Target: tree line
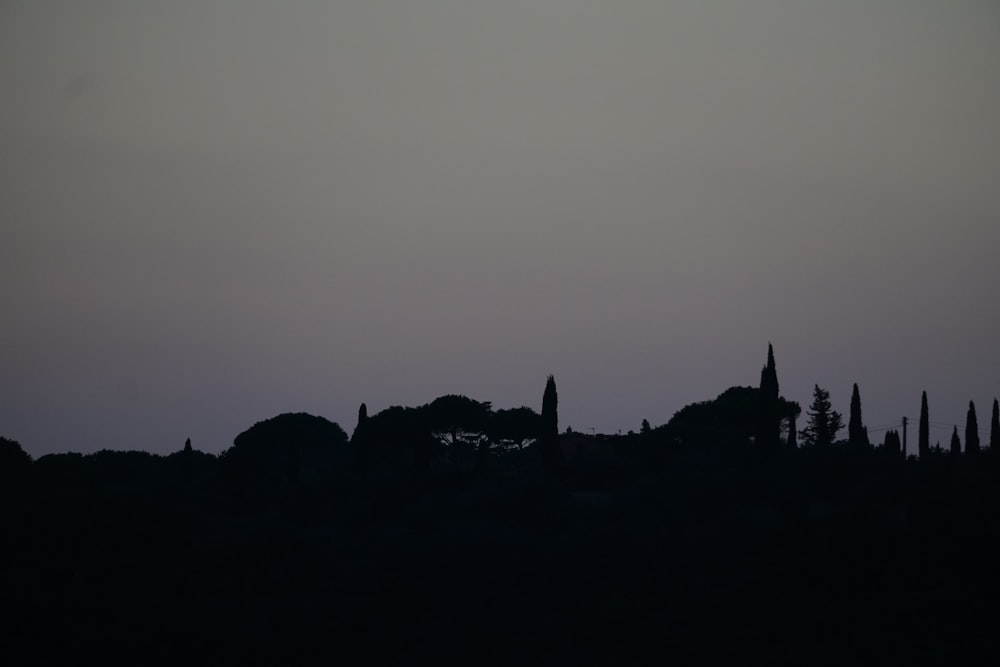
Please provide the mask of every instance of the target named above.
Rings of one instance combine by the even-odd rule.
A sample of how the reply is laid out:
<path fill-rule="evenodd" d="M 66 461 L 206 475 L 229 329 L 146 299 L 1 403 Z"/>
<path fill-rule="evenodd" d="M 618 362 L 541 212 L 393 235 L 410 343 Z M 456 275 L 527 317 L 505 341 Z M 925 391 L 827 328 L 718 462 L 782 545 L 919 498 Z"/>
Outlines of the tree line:
<path fill-rule="evenodd" d="M 546 478 L 558 477 L 566 468 L 567 458 L 579 460 L 587 453 L 603 449 L 662 461 L 682 451 L 744 459 L 749 456 L 765 459 L 804 448 L 844 446 L 874 448 L 891 455 L 904 455 L 899 430 L 886 429 L 881 443 L 873 443 L 862 416 L 862 403 L 857 383 L 852 388 L 845 439 L 839 437 L 846 425 L 842 414 L 833 408 L 829 391 L 815 384 L 803 427 L 797 426 L 802 410 L 798 403 L 781 396 L 773 346 L 769 344 L 758 386 L 731 387 L 712 400 L 689 404 L 678 411 L 666 424 L 653 428 L 645 418 L 638 434 L 630 431 L 626 436 L 587 435 L 559 430 L 558 395 L 554 376 L 547 376 L 539 413 L 527 406 L 495 410 L 489 402 L 450 393 L 418 407 L 392 406 L 370 416 L 364 402 L 359 406 L 357 422 L 350 437 L 339 424 L 305 413 L 289 413 L 259 422 L 237 436 L 232 446 L 216 457 L 193 450 L 189 439 L 181 451 L 165 458 L 185 475 L 214 457 L 225 480 L 245 485 L 289 484 L 329 477 L 341 470 L 364 474 L 383 468 L 409 469 L 421 474 L 445 470 L 469 470 L 484 478 L 497 469 L 504 474 L 538 471 Z M 969 403 L 963 444 L 956 425 L 946 453 L 939 444 L 931 447 L 927 392 L 922 393 L 916 458 L 923 460 L 964 455 L 974 457 L 983 452 L 974 402 Z M 32 467 L 32 459 L 16 441 L 0 437 L 0 475 L 14 479 Z M 39 471 L 68 469 L 84 460 L 79 454 L 43 456 L 34 467 Z M 1000 404 L 993 402 L 988 449 L 1000 454 Z M 102 451 L 94 460 L 110 461 L 116 455 Z M 158 458 L 135 452 L 132 458 Z"/>

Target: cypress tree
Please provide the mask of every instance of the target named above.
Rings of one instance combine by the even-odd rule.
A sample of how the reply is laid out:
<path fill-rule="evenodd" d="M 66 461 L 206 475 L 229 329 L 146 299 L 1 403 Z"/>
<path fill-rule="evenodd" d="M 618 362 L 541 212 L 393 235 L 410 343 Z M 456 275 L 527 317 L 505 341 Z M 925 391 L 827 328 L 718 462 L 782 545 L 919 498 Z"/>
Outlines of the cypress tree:
<path fill-rule="evenodd" d="M 861 403 L 858 386 L 855 382 L 853 386 L 849 417 L 848 432 L 848 443 L 854 445 L 869 445 L 867 434 L 862 422 L 861 407 Z"/>
<path fill-rule="evenodd" d="M 193 473 L 193 449 L 190 438 L 187 438 L 181 455 L 181 473 L 185 480 L 189 480 Z"/>
<path fill-rule="evenodd" d="M 773 350 L 773 346 L 769 342 L 768 347 L 767 363 L 761 370 L 756 436 L 756 441 L 760 449 L 765 452 L 772 452 L 778 450 L 780 439 L 780 425 L 781 417 L 780 412 L 779 387 Z"/>
<path fill-rule="evenodd" d="M 367 407 L 365 403 L 361 403 L 359 407 L 358 414 L 357 423 L 353 434 L 352 435 L 352 441 L 358 435 L 359 431 L 362 427 L 368 417 L 367 411 Z"/>
<path fill-rule="evenodd" d="M 977 420 L 974 403 L 970 400 L 965 430 L 965 447 L 967 455 L 975 455 L 979 453 L 980 449 L 980 445 Z"/>
<path fill-rule="evenodd" d="M 994 455 L 1000 455 L 1000 404 L 996 398 L 994 400 L 992 413 L 990 435 L 990 448 Z"/>
<path fill-rule="evenodd" d="M 950 451 L 951 455 L 956 457 L 961 454 L 961 444 L 958 433 L 956 424 L 954 428 L 953 433 L 951 437 L 950 447 Z"/>
<path fill-rule="evenodd" d="M 353 462 L 356 467 L 363 471 L 367 469 L 371 462 L 370 457 L 371 454 L 369 445 L 365 441 L 366 423 L 368 419 L 367 407 L 364 402 L 359 406 L 357 423 L 350 440 Z"/>
<path fill-rule="evenodd" d="M 558 417 L 558 398 L 556 386 L 553 375 L 548 375 L 542 401 L 541 422 L 541 431 L 539 441 L 542 468 L 546 475 L 551 476 L 557 472 L 561 461 L 561 454 L 559 446 Z"/>
<path fill-rule="evenodd" d="M 922 392 L 919 424 L 918 447 L 919 458 L 924 459 L 928 457 L 930 449 L 929 442 L 929 416 L 926 390 Z"/>
<path fill-rule="evenodd" d="M 766 390 L 767 395 L 773 399 L 777 399 L 779 395 L 779 385 L 776 371 L 776 367 L 772 343 L 768 343 L 768 349 L 767 364 L 762 370 L 762 377 L 761 388 Z"/>

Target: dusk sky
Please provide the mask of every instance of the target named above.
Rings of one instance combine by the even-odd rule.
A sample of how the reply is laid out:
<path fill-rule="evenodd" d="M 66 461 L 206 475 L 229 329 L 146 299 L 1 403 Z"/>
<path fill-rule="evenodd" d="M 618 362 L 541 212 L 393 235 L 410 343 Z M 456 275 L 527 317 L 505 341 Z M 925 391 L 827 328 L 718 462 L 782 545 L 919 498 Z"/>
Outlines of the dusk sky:
<path fill-rule="evenodd" d="M 874 428 L 910 416 L 913 453 L 921 390 L 929 394 L 931 421 L 963 427 L 968 401 L 975 400 L 984 438 L 1000 378 L 1000 4 L 993 0 L 590 1 L 568 0 L 284 1 L 0 0 L 0 435 L 18 440 L 30 454 L 107 449 L 178 450 L 189 436 L 196 448 L 217 453 L 254 422 L 291 410 L 320 414 L 352 430 L 361 401 L 373 412 L 457 392 L 501 407 L 540 406 L 546 375 L 556 375 L 561 427 L 610 433 L 665 423 L 684 404 L 712 398 L 731 385 L 757 385 L 769 341 L 774 344 L 782 394 L 807 406 L 815 383 L 830 390 L 834 407 L 846 415 L 852 382 L 860 385 L 866 424 Z M 931 429 L 931 442 L 947 443 L 951 429 Z"/>

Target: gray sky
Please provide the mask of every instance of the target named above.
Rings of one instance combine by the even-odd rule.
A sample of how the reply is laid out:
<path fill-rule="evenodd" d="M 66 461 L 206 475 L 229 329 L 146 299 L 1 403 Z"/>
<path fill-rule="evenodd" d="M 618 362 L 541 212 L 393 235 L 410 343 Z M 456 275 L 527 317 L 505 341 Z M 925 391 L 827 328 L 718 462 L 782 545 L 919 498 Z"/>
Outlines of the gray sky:
<path fill-rule="evenodd" d="M 0 376 L 0 434 L 19 440 L 30 453 L 134 448 L 168 453 L 191 437 L 196 447 L 217 453 L 250 424 L 284 411 L 308 411 L 337 420 L 350 432 L 360 401 L 373 411 L 459 392 L 504 407 L 539 404 L 548 372 L 558 379 L 561 426 L 610 432 L 666 422 L 684 404 L 710 398 L 733 384 L 757 384 L 768 341 L 774 342 L 782 394 L 807 405 L 815 382 L 831 390 L 834 406 L 846 413 L 851 384 L 858 381 L 869 426 L 917 416 L 921 389 L 929 391 L 931 420 L 962 425 L 968 400 L 975 399 L 983 431 L 1000 384 L 1000 5 L 991 0 L 602 2 L 586 0 L 334 2 L 79 0 L 0 0 Z"/>

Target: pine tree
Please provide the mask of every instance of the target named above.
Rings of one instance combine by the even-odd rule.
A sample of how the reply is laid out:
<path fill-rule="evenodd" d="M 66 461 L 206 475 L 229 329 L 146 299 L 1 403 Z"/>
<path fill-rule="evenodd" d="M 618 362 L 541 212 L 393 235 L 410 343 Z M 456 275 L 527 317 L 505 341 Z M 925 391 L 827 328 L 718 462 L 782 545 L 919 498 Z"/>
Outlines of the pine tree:
<path fill-rule="evenodd" d="M 920 459 L 926 459 L 929 455 L 929 417 L 927 395 L 925 390 L 922 394 L 920 415 L 919 422 L 918 451 Z"/>
<path fill-rule="evenodd" d="M 831 445 L 835 440 L 837 432 L 843 428 L 842 415 L 832 409 L 828 391 L 815 384 L 814 389 L 813 401 L 809 409 L 807 426 L 801 433 L 804 445 Z"/>
<path fill-rule="evenodd" d="M 995 398 L 994 400 L 992 413 L 990 435 L 990 448 L 994 455 L 1000 455 L 1000 402 Z"/>
<path fill-rule="evenodd" d="M 861 409 L 861 403 L 858 386 L 855 382 L 853 387 L 850 405 L 850 414 L 848 428 L 848 442 L 853 445 L 869 445 L 865 428 L 862 422 Z"/>
<path fill-rule="evenodd" d="M 780 425 L 781 419 L 780 410 L 779 387 L 773 350 L 773 346 L 769 342 L 768 347 L 767 364 L 762 368 L 759 389 L 759 402 L 757 419 L 756 440 L 759 448 L 765 452 L 773 452 L 778 449 L 780 440 Z"/>
<path fill-rule="evenodd" d="M 956 424 L 954 428 L 953 433 L 951 437 L 950 448 L 950 452 L 952 456 L 959 456 L 961 453 L 961 444 L 958 433 Z"/>
<path fill-rule="evenodd" d="M 541 417 L 541 431 L 539 441 L 540 452 L 542 468 L 545 474 L 551 476 L 558 471 L 561 461 L 561 453 L 559 445 L 558 418 L 558 398 L 556 386 L 553 376 L 549 374 L 543 395 Z"/>
<path fill-rule="evenodd" d="M 980 449 L 980 445 L 977 420 L 974 403 L 970 400 L 965 430 L 965 450 L 968 455 L 975 455 L 979 453 Z"/>

